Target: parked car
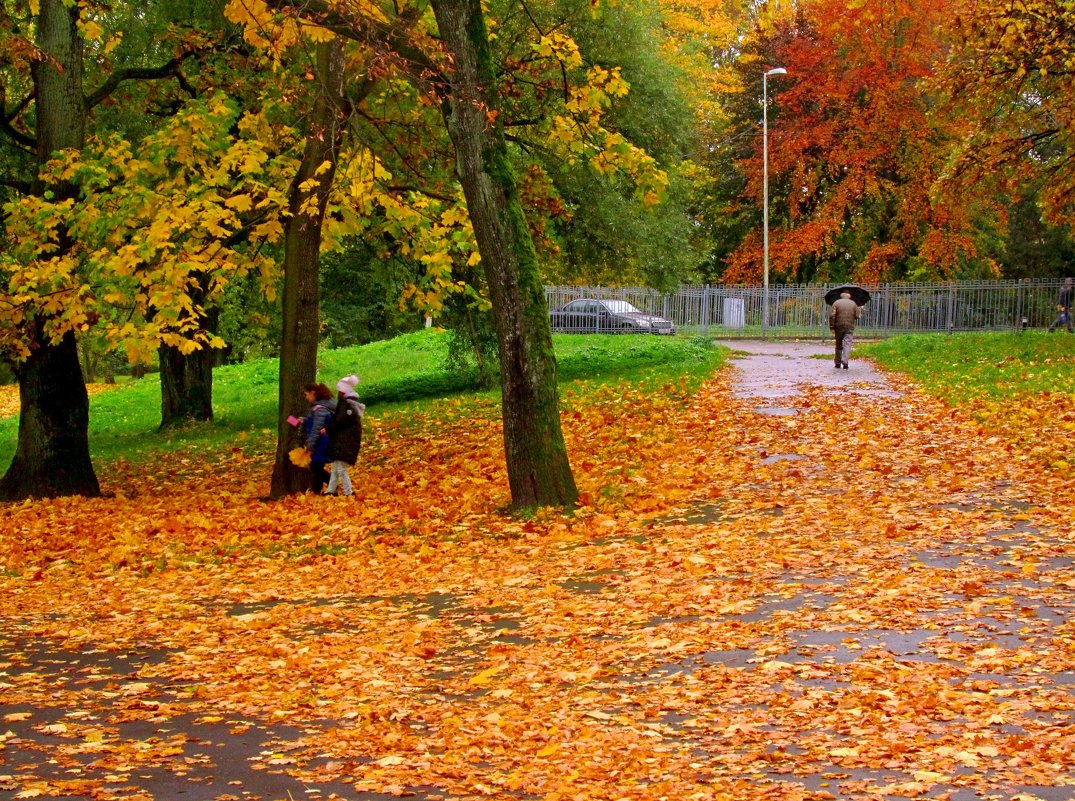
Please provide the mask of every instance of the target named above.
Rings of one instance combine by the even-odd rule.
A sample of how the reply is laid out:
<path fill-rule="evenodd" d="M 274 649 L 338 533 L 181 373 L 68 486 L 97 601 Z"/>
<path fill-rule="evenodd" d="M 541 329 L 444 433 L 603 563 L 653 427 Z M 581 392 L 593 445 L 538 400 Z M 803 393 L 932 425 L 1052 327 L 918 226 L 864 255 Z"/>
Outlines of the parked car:
<path fill-rule="evenodd" d="M 553 331 L 575 333 L 638 333 L 675 334 L 675 326 L 671 321 L 661 317 L 644 313 L 630 303 L 622 300 L 605 300 L 584 298 L 572 301 L 549 313 Z"/>

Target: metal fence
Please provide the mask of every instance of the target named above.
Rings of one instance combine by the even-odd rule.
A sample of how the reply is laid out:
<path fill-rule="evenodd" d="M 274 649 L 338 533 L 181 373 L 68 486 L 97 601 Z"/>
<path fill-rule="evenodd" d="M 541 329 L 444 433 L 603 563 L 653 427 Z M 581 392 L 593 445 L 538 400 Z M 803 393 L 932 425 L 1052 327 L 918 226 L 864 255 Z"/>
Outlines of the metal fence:
<path fill-rule="evenodd" d="M 618 299 L 627 301 L 646 313 L 671 319 L 677 329 L 719 336 L 754 336 L 765 333 L 777 336 L 827 336 L 829 308 L 823 299 L 826 292 L 839 284 L 811 284 L 803 285 L 770 285 L 768 293 L 768 331 L 763 330 L 764 287 L 751 285 L 726 286 L 722 285 L 684 286 L 670 293 L 639 287 L 617 288 L 569 286 L 545 287 L 550 311 L 578 298 Z M 861 336 L 882 336 L 910 332 L 940 332 L 1044 328 L 1055 320 L 1060 279 L 1027 279 L 1021 280 L 863 285 L 872 293 L 856 332 Z"/>

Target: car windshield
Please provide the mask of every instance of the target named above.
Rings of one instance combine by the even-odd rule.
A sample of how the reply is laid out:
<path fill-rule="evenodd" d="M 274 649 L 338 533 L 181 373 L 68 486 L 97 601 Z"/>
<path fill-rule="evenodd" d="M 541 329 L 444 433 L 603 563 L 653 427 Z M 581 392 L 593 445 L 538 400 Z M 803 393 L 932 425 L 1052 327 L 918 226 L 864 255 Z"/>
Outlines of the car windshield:
<path fill-rule="evenodd" d="M 640 310 L 627 301 L 619 300 L 607 300 L 602 302 L 612 313 L 640 313 Z"/>

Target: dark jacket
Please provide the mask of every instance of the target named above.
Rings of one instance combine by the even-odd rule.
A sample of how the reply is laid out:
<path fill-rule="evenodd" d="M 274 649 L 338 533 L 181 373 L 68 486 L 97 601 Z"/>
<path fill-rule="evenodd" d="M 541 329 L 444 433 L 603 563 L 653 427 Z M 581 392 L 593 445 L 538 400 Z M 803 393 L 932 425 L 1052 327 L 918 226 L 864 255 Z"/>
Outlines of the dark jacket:
<path fill-rule="evenodd" d="M 315 400 L 311 405 L 304 420 L 305 446 L 311 453 L 311 461 L 323 463 L 329 461 L 328 454 L 329 436 L 321 433 L 322 429 L 326 429 L 333 418 L 336 403 L 335 399 Z"/>
<path fill-rule="evenodd" d="M 362 420 L 364 408 L 356 396 L 350 395 L 339 400 L 332 420 L 327 429 L 329 438 L 328 455 L 330 461 L 342 461 L 350 465 L 355 465 L 361 448 L 362 436 Z"/>

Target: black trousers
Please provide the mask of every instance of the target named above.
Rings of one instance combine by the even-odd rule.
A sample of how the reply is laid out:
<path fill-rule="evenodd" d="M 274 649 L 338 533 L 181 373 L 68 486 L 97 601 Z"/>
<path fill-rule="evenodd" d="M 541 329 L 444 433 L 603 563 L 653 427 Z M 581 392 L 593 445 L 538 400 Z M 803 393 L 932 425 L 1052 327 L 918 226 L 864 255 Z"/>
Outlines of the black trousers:
<path fill-rule="evenodd" d="M 329 478 L 326 462 L 311 461 L 309 468 L 311 476 L 310 489 L 315 494 L 321 494 Z"/>

